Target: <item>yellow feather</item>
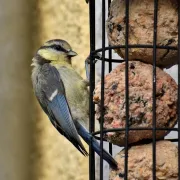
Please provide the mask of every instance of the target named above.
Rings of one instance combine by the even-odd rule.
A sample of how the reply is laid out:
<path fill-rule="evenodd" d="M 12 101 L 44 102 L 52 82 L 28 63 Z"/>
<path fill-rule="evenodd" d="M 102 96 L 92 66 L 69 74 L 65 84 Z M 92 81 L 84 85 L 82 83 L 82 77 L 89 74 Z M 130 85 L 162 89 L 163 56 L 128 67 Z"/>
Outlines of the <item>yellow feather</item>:
<path fill-rule="evenodd" d="M 60 55 L 54 52 L 52 51 L 54 50 L 46 49 L 40 49 L 38 52 L 39 55 L 44 58 L 48 60 L 55 61 L 59 60 L 59 57 Z"/>

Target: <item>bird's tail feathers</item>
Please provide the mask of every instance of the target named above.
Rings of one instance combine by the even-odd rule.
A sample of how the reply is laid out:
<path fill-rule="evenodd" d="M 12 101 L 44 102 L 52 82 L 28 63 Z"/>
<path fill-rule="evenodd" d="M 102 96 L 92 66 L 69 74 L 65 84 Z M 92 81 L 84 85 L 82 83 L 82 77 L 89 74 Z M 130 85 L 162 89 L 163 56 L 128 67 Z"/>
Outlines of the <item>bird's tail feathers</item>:
<path fill-rule="evenodd" d="M 75 123 L 78 133 L 79 133 L 79 134 L 84 140 L 88 145 L 92 144 L 92 147 L 97 154 L 100 155 L 100 145 L 96 139 L 87 131 L 85 127 L 84 127 L 78 122 Z M 105 150 L 103 150 L 103 159 L 108 162 L 108 164 L 112 167 L 110 168 L 117 169 L 117 163 L 111 155 Z"/>

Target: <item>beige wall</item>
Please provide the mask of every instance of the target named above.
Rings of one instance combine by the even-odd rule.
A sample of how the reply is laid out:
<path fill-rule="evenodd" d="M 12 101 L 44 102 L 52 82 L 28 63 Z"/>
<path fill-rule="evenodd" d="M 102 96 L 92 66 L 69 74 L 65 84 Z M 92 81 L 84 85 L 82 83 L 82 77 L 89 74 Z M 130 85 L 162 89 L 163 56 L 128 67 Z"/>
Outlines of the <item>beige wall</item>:
<path fill-rule="evenodd" d="M 0 180 L 7 180 L 71 180 L 81 180 L 88 179 L 88 158 L 83 157 L 73 146 L 54 129 L 36 102 L 32 89 L 30 75 L 30 66 L 32 55 L 41 43 L 53 38 L 61 38 L 66 40 L 71 44 L 73 48 L 79 55 L 73 62 L 74 67 L 83 75 L 84 61 L 89 52 L 89 38 L 88 15 L 88 7 L 83 0 L 55 0 L 51 1 L 47 0 L 31 0 L 27 1 L 21 0 L 0 0 L 0 22 L 1 26 L 0 45 L 0 113 L 1 117 L 0 122 Z"/>
<path fill-rule="evenodd" d="M 31 28 L 30 21 L 31 7 L 23 0 L 6 0 L 0 0 L 0 33 L 1 31 L 0 40 L 0 117 L 1 115 L 0 122 L 0 180 L 31 180 L 30 169 L 30 155 L 32 139 L 31 133 L 33 128 L 32 119 L 33 110 L 32 105 L 32 98 L 30 78 L 30 69 L 29 65 L 30 61 L 31 41 Z"/>

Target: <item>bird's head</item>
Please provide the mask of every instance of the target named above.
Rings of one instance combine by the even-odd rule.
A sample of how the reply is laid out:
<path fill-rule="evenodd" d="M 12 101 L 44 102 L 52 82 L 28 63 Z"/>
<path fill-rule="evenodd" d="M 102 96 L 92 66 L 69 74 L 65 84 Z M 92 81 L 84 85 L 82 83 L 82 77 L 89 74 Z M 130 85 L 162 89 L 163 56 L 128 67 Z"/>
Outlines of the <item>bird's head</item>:
<path fill-rule="evenodd" d="M 55 39 L 47 41 L 44 45 L 39 48 L 33 60 L 34 61 L 39 64 L 49 63 L 53 62 L 54 63 L 71 63 L 71 57 L 73 57 L 77 55 L 77 53 L 73 51 L 70 45 L 66 41 L 59 39 Z"/>

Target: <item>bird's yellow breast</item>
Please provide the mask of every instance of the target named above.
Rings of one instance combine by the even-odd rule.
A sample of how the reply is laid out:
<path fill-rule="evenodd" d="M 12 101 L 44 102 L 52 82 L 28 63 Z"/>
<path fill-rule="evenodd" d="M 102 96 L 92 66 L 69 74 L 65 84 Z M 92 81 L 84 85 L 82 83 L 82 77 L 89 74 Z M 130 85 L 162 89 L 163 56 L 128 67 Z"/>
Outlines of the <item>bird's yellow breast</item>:
<path fill-rule="evenodd" d="M 81 76 L 73 69 L 71 65 L 62 65 L 62 63 L 60 64 L 54 64 L 54 66 L 58 69 L 59 73 L 64 85 L 65 89 L 66 97 L 73 117 L 73 119 L 76 119 L 81 120 L 82 123 L 88 128 L 89 109 L 89 94 L 88 90 L 87 85 Z"/>
<path fill-rule="evenodd" d="M 54 64 L 54 66 L 58 69 L 59 73 L 64 85 L 65 89 L 66 96 L 70 107 L 75 106 L 77 108 L 81 107 L 86 110 L 84 111 L 89 111 L 89 93 L 87 88 L 87 84 L 79 74 L 74 70 L 70 64 L 68 65 L 62 64 L 64 63 L 60 63 L 58 64 Z"/>

